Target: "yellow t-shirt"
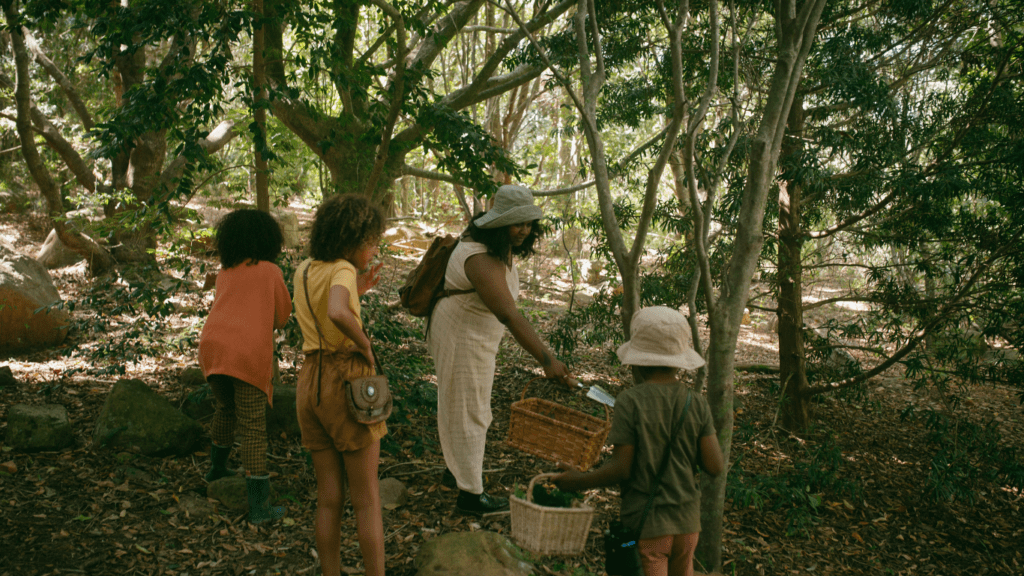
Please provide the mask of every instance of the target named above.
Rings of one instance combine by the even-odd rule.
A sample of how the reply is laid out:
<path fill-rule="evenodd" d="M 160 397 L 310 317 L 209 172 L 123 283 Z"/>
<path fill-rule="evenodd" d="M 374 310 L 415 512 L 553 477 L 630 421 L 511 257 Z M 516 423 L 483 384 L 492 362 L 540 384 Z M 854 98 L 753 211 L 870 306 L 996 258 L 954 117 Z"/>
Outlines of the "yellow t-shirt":
<path fill-rule="evenodd" d="M 303 335 L 303 352 L 307 353 L 319 349 L 330 352 L 346 349 L 354 343 L 343 334 L 327 316 L 329 292 L 332 286 L 344 286 L 349 292 L 349 307 L 362 327 L 361 310 L 357 288 L 357 271 L 351 263 L 343 259 L 330 262 L 308 259 L 297 266 L 293 284 L 294 310 Z M 303 278 L 303 273 L 308 265 L 309 301 L 318 319 L 323 337 L 321 345 L 315 323 L 306 300 Z"/>

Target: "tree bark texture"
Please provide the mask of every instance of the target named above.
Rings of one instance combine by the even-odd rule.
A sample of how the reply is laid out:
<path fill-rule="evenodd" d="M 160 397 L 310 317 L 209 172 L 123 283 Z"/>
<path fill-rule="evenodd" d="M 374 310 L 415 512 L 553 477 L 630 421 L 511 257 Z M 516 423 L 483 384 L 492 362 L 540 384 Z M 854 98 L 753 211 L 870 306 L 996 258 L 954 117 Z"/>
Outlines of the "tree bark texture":
<path fill-rule="evenodd" d="M 263 17 L 263 0 L 252 0 L 253 12 L 258 21 L 254 26 L 253 35 L 253 110 L 256 133 L 254 139 L 254 154 L 256 194 L 256 208 L 268 213 L 270 209 L 269 192 L 269 164 L 262 151 L 267 145 L 266 136 L 266 110 L 265 105 L 267 98 L 265 71 L 265 59 L 264 24 L 260 21 Z"/>
<path fill-rule="evenodd" d="M 798 177 L 792 175 L 779 183 L 778 261 L 777 265 L 778 283 L 778 323 L 780 380 L 782 384 L 784 400 L 782 409 L 783 425 L 790 430 L 804 430 L 810 419 L 810 398 L 805 394 L 809 386 L 807 379 L 803 332 L 802 280 L 802 251 L 805 236 L 802 226 L 802 196 L 803 186 Z M 788 123 L 789 133 L 782 150 L 783 157 L 789 156 L 793 167 L 801 155 L 800 141 L 804 127 L 803 97 L 798 95 L 790 111 Z"/>
<path fill-rule="evenodd" d="M 398 113 L 410 90 L 419 90 L 414 83 L 421 82 L 419 71 L 429 69 L 487 3 L 482 0 L 465 0 L 451 4 L 448 13 L 433 22 L 433 34 L 404 34 L 403 14 L 384 0 L 372 0 L 369 4 L 383 12 L 392 24 L 384 33 L 394 37 L 394 53 L 386 65 L 389 76 L 380 102 L 373 102 L 371 90 L 339 84 L 334 85 L 343 110 L 334 116 L 324 113 L 290 90 L 283 58 L 285 29 L 289 18 L 286 5 L 278 0 L 264 0 L 264 8 L 268 15 L 265 31 L 268 81 L 276 91 L 271 103 L 274 114 L 327 166 L 334 191 L 365 193 L 387 204 L 393 183 L 402 175 L 412 173 L 404 163 L 409 151 L 420 146 L 431 129 L 410 118 L 399 124 Z M 518 47 L 527 32 L 520 30 L 506 36 L 475 70 L 464 86 L 455 88 L 434 105 L 460 111 L 475 104 L 512 92 L 508 118 L 515 120 L 519 108 L 518 99 L 530 96 L 529 82 L 540 76 L 543 66 L 524 63 L 506 74 L 498 74 L 507 56 Z M 355 3 L 335 3 L 332 8 L 338 16 L 331 48 L 336 66 L 335 77 L 344 77 L 370 59 L 375 48 L 364 54 L 357 54 L 355 36 L 362 10 L 370 9 Z M 563 0 L 538 15 L 525 25 L 526 30 L 536 31 L 550 24 L 574 5 L 576 0 Z M 383 123 L 374 115 L 380 107 L 389 110 Z M 403 127 L 392 136 L 390 130 L 396 126 Z M 503 135 L 500 130 L 492 133 L 498 139 Z M 430 22 L 432 13 L 422 17 Z"/>
<path fill-rule="evenodd" d="M 16 74 L 15 100 L 17 112 L 16 128 L 21 142 L 22 153 L 28 169 L 42 196 L 46 199 L 49 215 L 60 239 L 67 247 L 85 257 L 91 274 L 95 275 L 104 274 L 116 264 L 110 254 L 90 238 L 68 228 L 65 224 L 63 204 L 59 188 L 46 167 L 37 149 L 30 117 L 32 106 L 30 88 L 29 63 L 30 59 L 23 29 L 11 28 L 10 33 L 15 58 Z M 13 13 L 13 6 L 9 3 L 3 7 L 8 23 L 17 21 L 17 15 Z"/>
<path fill-rule="evenodd" d="M 762 224 L 768 195 L 775 175 L 786 123 L 807 56 L 814 38 L 825 0 L 807 0 L 799 4 L 794 0 L 780 0 L 776 5 L 777 58 L 768 95 L 757 133 L 750 150 L 747 178 L 743 193 L 733 251 L 717 301 L 709 302 L 709 338 L 707 395 L 725 459 L 729 461 L 733 432 L 733 384 L 735 352 L 743 311 L 746 306 L 750 283 L 756 268 L 763 242 Z M 702 480 L 702 534 L 698 546 L 698 557 L 707 570 L 720 571 L 722 562 L 721 549 L 725 492 L 727 473 Z M 709 293 L 706 298 L 713 300 L 714 296 Z"/>

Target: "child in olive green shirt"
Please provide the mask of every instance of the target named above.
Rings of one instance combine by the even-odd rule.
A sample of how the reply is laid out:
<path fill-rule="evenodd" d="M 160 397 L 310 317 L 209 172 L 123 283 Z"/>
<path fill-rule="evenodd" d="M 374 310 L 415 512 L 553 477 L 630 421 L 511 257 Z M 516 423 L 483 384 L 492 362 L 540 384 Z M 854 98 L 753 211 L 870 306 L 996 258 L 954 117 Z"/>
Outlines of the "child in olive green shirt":
<path fill-rule="evenodd" d="M 709 407 L 705 399 L 677 378 L 678 370 L 694 370 L 705 363 L 691 347 L 687 319 L 678 311 L 665 307 L 649 307 L 637 312 L 631 324 L 631 339 L 617 351 L 621 363 L 638 367 L 643 382 L 617 396 L 612 428 L 607 441 L 614 446 L 611 459 L 597 470 L 587 473 L 568 471 L 554 478 L 553 482 L 561 489 L 577 490 L 620 483 L 622 488 L 620 519 L 625 526 L 642 530 L 638 546 L 645 576 L 689 576 L 693 574 L 693 557 L 700 531 L 700 484 L 694 473 L 697 462 L 710 474 L 717 475 L 725 468 Z M 667 449 L 669 454 L 665 470 L 657 487 L 652 486 Z M 638 526 L 653 489 L 655 495 L 652 507 L 643 526 Z M 689 394 L 691 404 L 685 408 Z"/>

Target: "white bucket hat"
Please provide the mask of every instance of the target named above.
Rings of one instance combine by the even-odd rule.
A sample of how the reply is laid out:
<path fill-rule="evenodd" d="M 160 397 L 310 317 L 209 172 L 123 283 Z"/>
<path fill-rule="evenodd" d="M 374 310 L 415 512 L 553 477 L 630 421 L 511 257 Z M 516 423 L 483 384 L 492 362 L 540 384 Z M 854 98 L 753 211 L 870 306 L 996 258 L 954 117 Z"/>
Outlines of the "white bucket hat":
<path fill-rule="evenodd" d="M 494 197 L 493 207 L 474 222 L 476 226 L 483 229 L 491 229 L 538 220 L 544 216 L 541 208 L 533 204 L 533 195 L 529 188 L 517 185 L 504 185 L 499 188 Z"/>
<path fill-rule="evenodd" d="M 705 365 L 704 359 L 692 349 L 690 329 L 685 316 L 677 310 L 662 306 L 655 306 L 642 309 L 634 314 L 631 324 L 631 339 L 618 348 L 617 353 L 619 359 L 624 365 L 643 366 L 662 366 L 693 370 Z"/>

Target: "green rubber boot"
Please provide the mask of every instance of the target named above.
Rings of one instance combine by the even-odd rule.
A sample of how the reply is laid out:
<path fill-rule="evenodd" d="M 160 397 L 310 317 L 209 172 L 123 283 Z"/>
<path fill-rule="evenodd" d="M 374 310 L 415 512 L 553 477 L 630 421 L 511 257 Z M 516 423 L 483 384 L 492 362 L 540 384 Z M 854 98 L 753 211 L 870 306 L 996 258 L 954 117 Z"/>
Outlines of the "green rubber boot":
<path fill-rule="evenodd" d="M 285 508 L 278 506 L 270 506 L 270 491 L 269 476 L 251 476 L 246 478 L 249 509 L 249 522 L 257 525 L 268 521 L 282 518 L 285 514 Z"/>
<path fill-rule="evenodd" d="M 237 471 L 226 468 L 231 447 L 220 446 L 216 444 L 211 444 L 210 455 L 211 466 L 209 471 L 205 476 L 206 482 L 212 482 L 218 479 L 235 475 Z"/>

